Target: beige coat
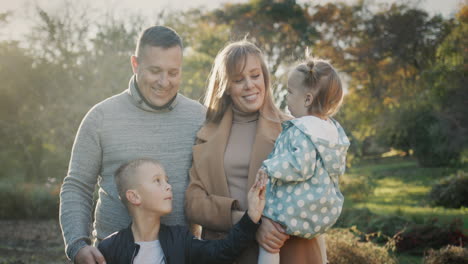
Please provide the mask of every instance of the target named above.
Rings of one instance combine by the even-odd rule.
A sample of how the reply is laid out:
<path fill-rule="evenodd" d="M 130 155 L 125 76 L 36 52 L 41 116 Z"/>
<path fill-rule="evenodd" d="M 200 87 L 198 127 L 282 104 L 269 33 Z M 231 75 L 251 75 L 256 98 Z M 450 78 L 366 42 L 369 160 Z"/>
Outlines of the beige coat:
<path fill-rule="evenodd" d="M 225 236 L 226 232 L 232 227 L 231 213 L 234 201 L 230 196 L 223 165 L 225 149 L 228 141 L 232 123 L 232 110 L 228 109 L 222 120 L 217 124 L 210 123 L 201 128 L 197 135 L 197 143 L 193 148 L 193 164 L 190 173 L 191 182 L 186 192 L 185 210 L 190 222 L 203 226 L 202 237 L 206 239 L 219 239 Z M 252 149 L 248 175 L 248 189 L 252 186 L 255 180 L 255 176 L 263 161 L 273 149 L 274 143 L 281 130 L 281 123 L 269 120 L 260 115 L 258 122 L 254 145 Z M 319 244 L 316 239 L 309 240 L 297 238 L 292 238 L 285 243 L 281 250 L 281 263 L 311 264 L 322 263 Z M 237 263 L 257 263 L 258 246 L 249 247 Z"/>

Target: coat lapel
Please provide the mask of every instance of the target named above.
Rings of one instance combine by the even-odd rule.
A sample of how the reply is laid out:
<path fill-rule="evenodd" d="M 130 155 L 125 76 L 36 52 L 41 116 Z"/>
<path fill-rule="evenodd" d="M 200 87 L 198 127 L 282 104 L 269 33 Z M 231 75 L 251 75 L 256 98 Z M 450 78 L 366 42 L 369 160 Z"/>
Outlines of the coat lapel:
<path fill-rule="evenodd" d="M 194 162 L 199 176 L 205 186 L 210 193 L 221 196 L 230 197 L 230 194 L 224 169 L 224 154 L 230 133 L 232 124 L 232 111 L 230 107 L 219 124 L 209 124 L 204 126 L 197 134 L 198 144 L 193 147 L 193 156 L 198 158 Z"/>
<path fill-rule="evenodd" d="M 262 163 L 267 157 L 272 150 L 274 146 L 275 141 L 279 134 L 281 130 L 281 124 L 267 119 L 260 114 L 258 122 L 254 145 L 252 150 L 250 162 L 249 166 L 248 179 L 248 190 L 254 184 L 257 172 L 260 167 Z"/>
<path fill-rule="evenodd" d="M 198 144 L 193 147 L 193 156 L 198 158 L 194 162 L 199 176 L 208 192 L 220 196 L 230 197 L 230 194 L 224 169 L 224 155 L 226 147 L 230 134 L 233 116 L 232 109 L 230 107 L 219 124 L 206 124 L 197 134 Z M 260 115 L 258 121 L 254 145 L 253 146 L 250 161 L 248 175 L 248 190 L 252 186 L 255 181 L 256 174 L 262 163 L 273 149 L 275 141 L 281 131 L 281 123 L 272 121 Z"/>

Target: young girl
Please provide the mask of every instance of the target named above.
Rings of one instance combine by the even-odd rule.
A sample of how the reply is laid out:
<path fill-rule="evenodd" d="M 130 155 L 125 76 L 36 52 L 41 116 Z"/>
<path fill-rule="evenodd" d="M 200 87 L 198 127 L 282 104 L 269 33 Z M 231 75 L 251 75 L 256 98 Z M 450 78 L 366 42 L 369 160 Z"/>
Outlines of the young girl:
<path fill-rule="evenodd" d="M 328 230 L 336 221 L 341 212 L 344 199 L 339 189 L 338 178 L 344 173 L 346 153 L 350 143 L 344 131 L 337 121 L 331 118 L 337 111 L 342 101 L 343 94 L 341 82 L 335 70 L 328 62 L 318 59 L 310 59 L 298 65 L 290 72 L 288 79 L 288 93 L 287 104 L 291 113 L 295 118 L 282 124 L 283 130 L 277 139 L 274 148 L 268 159 L 264 161 L 259 173 L 266 173 L 270 179 L 266 191 L 266 204 L 263 215 L 284 226 L 288 234 L 310 239 Z M 279 254 L 272 254 L 261 248 L 259 258 L 259 263 L 279 263 Z"/>

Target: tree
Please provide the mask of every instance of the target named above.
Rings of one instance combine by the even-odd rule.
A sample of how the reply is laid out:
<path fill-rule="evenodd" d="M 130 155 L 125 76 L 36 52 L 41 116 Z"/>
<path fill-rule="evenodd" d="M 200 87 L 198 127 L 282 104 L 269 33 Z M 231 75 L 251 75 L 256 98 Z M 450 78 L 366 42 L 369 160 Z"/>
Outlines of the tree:
<path fill-rule="evenodd" d="M 34 64 L 34 60 L 28 55 L 25 49 L 19 47 L 19 42 L 13 42 L 5 41 L 0 43 L 0 77 L 3 80 L 1 88 L 2 96 L 0 99 L 0 111 L 1 119 L 0 133 L 2 154 L 5 163 L 2 172 L 6 175 L 14 172 L 17 174 L 24 171 L 26 178 L 30 180 L 38 180 L 42 177 L 44 172 L 42 166 L 43 158 L 45 154 L 43 137 L 46 132 L 47 128 L 43 126 L 39 117 L 44 110 L 47 103 L 47 98 L 43 92 L 47 86 L 44 80 L 49 68 L 48 65 L 38 65 Z"/>
<path fill-rule="evenodd" d="M 425 105 L 432 103 L 434 98 L 427 95 L 427 84 L 423 80 L 427 71 L 433 67 L 437 59 L 437 49 L 451 30 L 451 23 L 438 16 L 430 16 L 424 11 L 401 4 L 394 4 L 382 7 L 378 12 L 371 12 L 363 0 L 354 5 L 347 5 L 343 3 L 314 6 L 316 11 L 313 15 L 313 21 L 321 30 L 322 37 L 314 49 L 315 53 L 332 59 L 338 67 L 350 77 L 349 92 L 346 96 L 344 106 L 338 117 L 343 120 L 344 126 L 351 130 L 352 137 L 361 142 L 376 138 L 385 145 L 405 150 L 419 149 L 425 145 L 430 148 L 436 146 L 427 141 L 416 143 L 413 133 L 419 129 L 427 130 L 425 126 L 411 127 L 418 120 L 435 120 L 435 115 L 430 115 L 425 118 L 407 114 L 418 109 L 425 109 Z M 365 149 L 361 149 L 358 153 L 365 153 Z M 416 151 L 416 155 L 419 157 L 420 151 Z M 415 119 L 408 119 L 411 115 Z"/>
<path fill-rule="evenodd" d="M 284 88 L 284 84 L 276 81 L 283 76 L 290 64 L 300 59 L 304 58 L 306 48 L 312 46 L 319 39 L 319 35 L 316 29 L 311 23 L 311 17 L 309 13 L 309 5 L 298 5 L 295 0 L 252 0 L 246 3 L 234 4 L 226 4 L 222 7 L 207 14 L 205 19 L 217 24 L 225 25 L 230 28 L 230 39 L 234 40 L 238 40 L 246 37 L 258 45 L 264 53 L 271 73 L 273 82 L 277 85 L 273 86 L 277 101 L 281 101 L 281 92 Z"/>

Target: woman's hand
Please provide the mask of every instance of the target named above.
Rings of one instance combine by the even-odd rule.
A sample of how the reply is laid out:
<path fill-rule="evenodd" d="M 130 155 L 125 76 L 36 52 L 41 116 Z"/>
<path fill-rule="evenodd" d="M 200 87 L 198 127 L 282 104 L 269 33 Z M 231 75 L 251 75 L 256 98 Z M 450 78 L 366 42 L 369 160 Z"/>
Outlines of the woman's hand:
<path fill-rule="evenodd" d="M 263 170 L 259 170 L 256 176 L 255 182 L 248 192 L 248 214 L 251 219 L 254 223 L 258 223 L 260 219 L 264 209 L 265 205 L 265 187 L 268 180 L 267 174 Z"/>
<path fill-rule="evenodd" d="M 285 230 L 281 226 L 281 225 L 263 216 L 262 222 L 256 234 L 256 238 L 258 243 L 266 250 L 271 253 L 279 253 L 281 248 L 284 244 L 287 239 L 289 239 L 289 235 L 285 233 Z"/>

